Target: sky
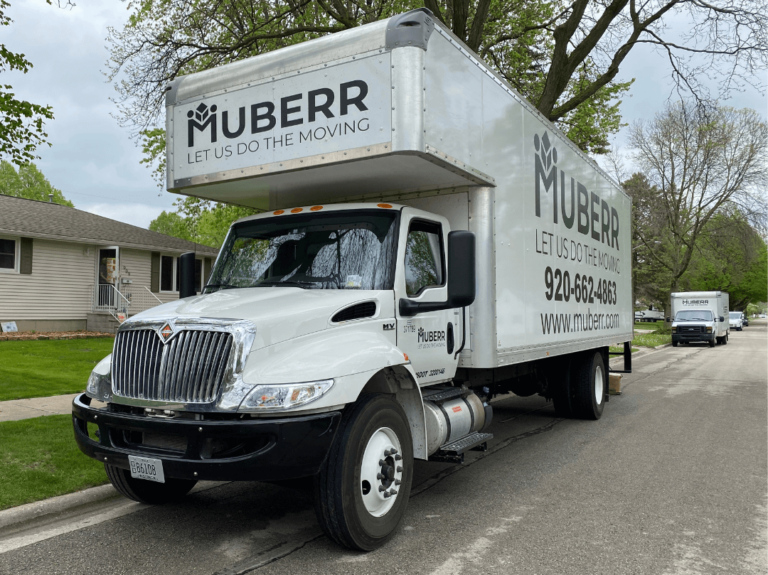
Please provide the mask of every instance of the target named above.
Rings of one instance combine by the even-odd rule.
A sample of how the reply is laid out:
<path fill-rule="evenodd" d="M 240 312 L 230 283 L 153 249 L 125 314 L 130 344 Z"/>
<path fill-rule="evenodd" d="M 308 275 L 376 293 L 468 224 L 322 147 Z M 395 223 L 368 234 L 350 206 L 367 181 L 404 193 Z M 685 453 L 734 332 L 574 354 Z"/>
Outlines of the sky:
<path fill-rule="evenodd" d="M 12 51 L 24 53 L 34 66 L 27 75 L 13 72 L 3 74 L 3 83 L 11 84 L 18 98 L 53 107 L 55 119 L 47 123 L 46 128 L 52 147 L 39 147 L 37 165 L 53 185 L 58 188 L 80 209 L 145 228 L 163 210 L 173 209 L 173 201 L 179 197 L 161 190 L 151 176 L 150 170 L 140 163 L 142 155 L 126 128 L 121 128 L 113 117 L 117 106 L 109 99 L 117 94 L 104 75 L 109 54 L 106 39 L 109 27 L 122 28 L 128 16 L 125 2 L 117 0 L 76 0 L 75 8 L 63 9 L 49 5 L 43 0 L 12 0 L 7 13 L 15 22 L 2 30 L 2 43 Z M 640 119 L 650 119 L 654 113 L 662 109 L 672 87 L 666 58 L 645 46 L 633 50 L 622 65 L 619 75 L 620 80 L 636 79 L 629 96 L 624 98 L 621 109 L 624 122 L 631 124 Z M 749 88 L 722 103 L 739 108 L 751 107 L 768 116 L 768 100 L 756 90 Z M 621 151 L 626 147 L 625 131 L 614 140 Z M 677 22 L 676 26 L 684 28 L 685 22 Z"/>

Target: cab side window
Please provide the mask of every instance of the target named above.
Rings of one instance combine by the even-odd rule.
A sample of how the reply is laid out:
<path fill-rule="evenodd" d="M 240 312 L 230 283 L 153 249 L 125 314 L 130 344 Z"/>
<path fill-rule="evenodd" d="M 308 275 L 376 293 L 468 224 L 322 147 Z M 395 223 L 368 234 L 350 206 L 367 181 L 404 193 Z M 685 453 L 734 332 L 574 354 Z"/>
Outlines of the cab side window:
<path fill-rule="evenodd" d="M 406 294 L 412 296 L 419 294 L 424 288 L 444 285 L 444 273 L 441 225 L 435 223 L 418 220 L 413 220 L 410 225 L 406 243 L 405 264 Z"/>

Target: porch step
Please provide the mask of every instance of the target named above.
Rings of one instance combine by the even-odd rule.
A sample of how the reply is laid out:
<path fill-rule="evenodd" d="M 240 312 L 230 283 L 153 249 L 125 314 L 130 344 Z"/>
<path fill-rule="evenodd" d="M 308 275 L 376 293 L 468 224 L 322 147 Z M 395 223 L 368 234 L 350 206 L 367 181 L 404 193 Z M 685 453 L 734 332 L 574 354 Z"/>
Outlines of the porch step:
<path fill-rule="evenodd" d="M 117 330 L 120 324 L 111 314 L 105 312 L 101 313 L 95 312 L 97 313 L 86 313 L 86 331 L 95 331 L 105 333 L 116 333 Z"/>

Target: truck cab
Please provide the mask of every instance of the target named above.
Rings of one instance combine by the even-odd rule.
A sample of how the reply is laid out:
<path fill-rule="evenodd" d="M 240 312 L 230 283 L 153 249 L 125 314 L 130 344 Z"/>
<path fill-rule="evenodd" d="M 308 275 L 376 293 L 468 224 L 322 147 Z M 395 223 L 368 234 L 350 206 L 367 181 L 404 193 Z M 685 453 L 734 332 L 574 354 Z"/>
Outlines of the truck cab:
<path fill-rule="evenodd" d="M 713 348 L 717 342 L 717 320 L 711 310 L 703 309 L 696 310 L 684 310 L 678 311 L 672 321 L 672 345 L 676 347 L 679 343 L 706 342 Z"/>

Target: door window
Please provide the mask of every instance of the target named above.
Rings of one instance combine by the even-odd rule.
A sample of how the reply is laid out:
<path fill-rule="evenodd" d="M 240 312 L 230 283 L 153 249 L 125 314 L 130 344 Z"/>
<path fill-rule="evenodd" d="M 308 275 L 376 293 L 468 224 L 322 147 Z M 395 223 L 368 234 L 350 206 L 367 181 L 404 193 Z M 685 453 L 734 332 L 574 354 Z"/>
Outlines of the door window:
<path fill-rule="evenodd" d="M 405 266 L 406 292 L 408 296 L 418 295 L 422 290 L 428 287 L 436 287 L 444 284 L 444 274 L 441 225 L 435 223 L 418 220 L 413 220 L 410 226 L 406 243 Z"/>

